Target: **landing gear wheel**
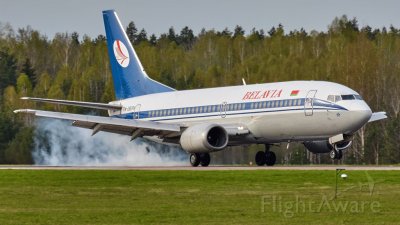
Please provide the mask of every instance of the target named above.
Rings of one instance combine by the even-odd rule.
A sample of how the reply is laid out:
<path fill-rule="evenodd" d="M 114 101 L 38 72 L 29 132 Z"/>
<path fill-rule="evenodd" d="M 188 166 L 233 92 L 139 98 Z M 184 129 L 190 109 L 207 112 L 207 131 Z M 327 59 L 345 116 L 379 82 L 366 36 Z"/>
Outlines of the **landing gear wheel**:
<path fill-rule="evenodd" d="M 338 152 L 335 150 L 331 150 L 330 154 L 329 155 L 331 159 L 336 159 Z"/>
<path fill-rule="evenodd" d="M 342 150 L 338 150 L 337 159 L 340 160 L 342 159 L 343 155 L 343 154 Z"/>
<path fill-rule="evenodd" d="M 330 158 L 333 159 L 338 159 L 338 160 L 342 159 L 343 154 L 342 150 L 337 150 L 333 149 L 330 153 Z"/>
<path fill-rule="evenodd" d="M 190 153 L 190 163 L 193 167 L 197 167 L 200 163 L 200 154 L 196 153 L 192 153 L 191 155 Z"/>
<path fill-rule="evenodd" d="M 268 166 L 272 166 L 274 165 L 276 161 L 276 157 L 275 153 L 271 151 L 267 151 L 266 153 L 265 151 L 266 159 L 266 165 Z"/>
<path fill-rule="evenodd" d="M 262 151 L 258 151 L 256 154 L 255 159 L 255 161 L 258 166 L 262 166 L 266 164 L 266 160 L 267 160 L 265 152 Z"/>
<path fill-rule="evenodd" d="M 204 153 L 200 155 L 200 165 L 204 167 L 207 167 L 210 163 L 211 157 L 210 159 L 210 154 L 208 153 Z"/>

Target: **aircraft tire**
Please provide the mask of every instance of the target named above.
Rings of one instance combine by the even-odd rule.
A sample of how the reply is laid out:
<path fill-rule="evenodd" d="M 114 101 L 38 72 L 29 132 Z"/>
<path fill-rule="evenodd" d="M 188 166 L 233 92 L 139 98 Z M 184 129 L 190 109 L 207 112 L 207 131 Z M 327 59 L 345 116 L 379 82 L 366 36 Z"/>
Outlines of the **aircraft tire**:
<path fill-rule="evenodd" d="M 273 166 L 276 162 L 276 157 L 275 153 L 271 151 L 267 151 L 266 153 L 265 151 L 266 159 L 266 165 L 269 166 Z"/>
<path fill-rule="evenodd" d="M 192 153 L 191 155 L 190 153 L 189 161 L 190 159 L 190 163 L 193 167 L 197 167 L 200 163 L 200 154 L 196 153 Z"/>
<path fill-rule="evenodd" d="M 200 156 L 200 164 L 202 167 L 206 167 L 210 164 L 211 158 L 209 153 L 202 153 Z"/>
<path fill-rule="evenodd" d="M 332 152 L 329 153 L 329 155 L 332 160 L 337 159 L 338 155 L 339 154 L 337 150 L 334 149 L 330 151 Z"/>
<path fill-rule="evenodd" d="M 266 156 L 265 152 L 261 151 L 259 151 L 257 153 L 256 152 L 255 161 L 258 166 L 262 166 L 266 164 Z"/>
<path fill-rule="evenodd" d="M 338 153 L 336 157 L 336 159 L 341 160 L 343 156 L 343 154 L 342 150 L 338 150 L 338 152 L 336 153 Z"/>

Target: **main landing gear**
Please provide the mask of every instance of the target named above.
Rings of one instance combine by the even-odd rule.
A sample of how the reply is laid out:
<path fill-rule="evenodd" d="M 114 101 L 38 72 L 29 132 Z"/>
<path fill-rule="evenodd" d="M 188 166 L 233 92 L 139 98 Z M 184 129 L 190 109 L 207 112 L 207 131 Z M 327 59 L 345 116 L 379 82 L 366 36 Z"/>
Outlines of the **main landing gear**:
<path fill-rule="evenodd" d="M 334 160 L 335 159 L 339 160 L 342 159 L 343 155 L 343 154 L 342 150 L 338 150 L 336 146 L 334 146 L 334 147 L 330 153 L 330 158 Z"/>
<path fill-rule="evenodd" d="M 200 165 L 204 167 L 207 167 L 210 163 L 211 158 L 209 153 L 193 153 L 191 154 L 190 155 L 190 164 L 194 167 L 196 167 Z"/>
<path fill-rule="evenodd" d="M 255 160 L 256 164 L 259 166 L 267 165 L 268 166 L 272 166 L 274 165 L 276 161 L 276 157 L 275 153 L 269 150 L 269 145 L 265 145 L 265 153 L 264 151 L 260 151 L 256 153 Z"/>

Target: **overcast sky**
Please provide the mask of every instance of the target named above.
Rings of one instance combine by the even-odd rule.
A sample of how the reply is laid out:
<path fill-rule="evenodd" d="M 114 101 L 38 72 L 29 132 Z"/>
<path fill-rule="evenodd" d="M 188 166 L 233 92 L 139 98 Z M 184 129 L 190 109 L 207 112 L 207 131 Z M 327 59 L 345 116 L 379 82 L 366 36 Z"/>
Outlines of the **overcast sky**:
<path fill-rule="evenodd" d="M 0 23 L 10 23 L 14 29 L 30 26 L 51 38 L 58 32 L 72 32 L 76 31 L 81 35 L 86 34 L 93 37 L 104 33 L 103 23 L 101 11 L 107 9 L 116 9 L 125 28 L 130 21 L 134 21 L 139 29 L 144 28 L 150 36 L 153 32 L 157 35 L 168 32 L 169 27 L 173 26 L 177 33 L 185 26 L 189 26 L 197 34 L 202 28 L 222 30 L 226 27 L 232 31 L 237 24 L 242 26 L 248 33 L 253 27 L 267 31 L 272 27 L 280 23 L 284 25 L 285 31 L 304 28 L 308 31 L 314 30 L 321 31 L 326 31 L 328 26 L 335 17 L 345 14 L 350 18 L 357 17 L 360 26 L 368 25 L 374 28 L 388 27 L 392 24 L 396 27 L 400 27 L 400 0 L 390 0 L 261 0 L 129 0 L 64 0 L 60 1 L 54 0 L 0 0 Z"/>

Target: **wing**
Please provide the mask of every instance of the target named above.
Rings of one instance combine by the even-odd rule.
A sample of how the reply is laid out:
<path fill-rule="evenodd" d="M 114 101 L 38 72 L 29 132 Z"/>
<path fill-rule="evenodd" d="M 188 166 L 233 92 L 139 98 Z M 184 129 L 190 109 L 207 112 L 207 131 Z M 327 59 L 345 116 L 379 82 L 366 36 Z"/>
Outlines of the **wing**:
<path fill-rule="evenodd" d="M 131 141 L 137 137 L 148 136 L 157 136 L 161 138 L 170 138 L 179 136 L 181 133 L 181 126 L 176 124 L 168 124 L 150 121 L 133 120 L 129 120 L 117 118 L 97 116 L 85 115 L 66 113 L 47 111 L 27 109 L 22 109 L 18 110 L 15 110 L 14 113 L 25 113 L 32 114 L 39 117 L 53 118 L 60 119 L 69 120 L 73 121 L 72 125 L 78 127 L 92 129 L 93 131 L 92 135 L 94 135 L 100 131 L 132 136 Z"/>
<path fill-rule="evenodd" d="M 373 122 L 379 120 L 386 119 L 387 117 L 386 112 L 376 112 L 375 114 L 374 112 L 368 122 L 369 124 L 369 122 Z"/>
<path fill-rule="evenodd" d="M 121 110 L 122 108 L 122 106 L 103 103 L 86 102 L 78 101 L 61 100 L 55 99 L 38 98 L 30 97 L 23 97 L 20 99 L 25 100 L 29 100 L 39 102 L 50 103 L 54 104 L 67 105 L 78 106 L 82 107 L 99 109 L 108 110 Z"/>

